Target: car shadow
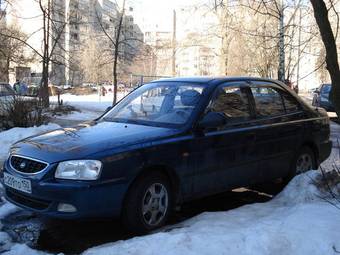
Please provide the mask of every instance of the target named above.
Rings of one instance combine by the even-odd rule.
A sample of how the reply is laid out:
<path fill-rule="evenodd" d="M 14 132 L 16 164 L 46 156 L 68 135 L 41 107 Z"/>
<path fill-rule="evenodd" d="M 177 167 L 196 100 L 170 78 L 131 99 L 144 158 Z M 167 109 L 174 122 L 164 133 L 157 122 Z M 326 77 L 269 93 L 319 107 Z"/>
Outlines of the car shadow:
<path fill-rule="evenodd" d="M 120 240 L 125 240 L 134 236 L 125 232 L 118 220 L 71 221 L 51 219 L 39 216 L 24 210 L 22 210 L 10 215 L 3 220 L 3 230 L 7 232 L 12 238 L 14 242 L 25 243 L 32 248 L 54 253 L 77 254 L 91 247 Z M 177 228 L 181 228 L 181 222 L 196 215 L 206 212 L 227 211 L 247 204 L 267 202 L 274 195 L 281 190 L 274 186 L 274 188 L 270 188 L 266 187 L 265 193 L 253 190 L 243 188 L 193 201 L 186 203 L 176 210 L 170 220 L 168 225 L 158 231 L 170 231 Z"/>

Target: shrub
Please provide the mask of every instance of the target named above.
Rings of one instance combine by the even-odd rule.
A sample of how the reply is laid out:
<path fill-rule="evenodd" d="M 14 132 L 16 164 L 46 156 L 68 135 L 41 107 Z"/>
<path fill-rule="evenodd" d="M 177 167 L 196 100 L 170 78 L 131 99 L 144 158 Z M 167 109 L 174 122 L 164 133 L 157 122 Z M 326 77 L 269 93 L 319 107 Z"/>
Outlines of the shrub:
<path fill-rule="evenodd" d="M 8 129 L 14 127 L 28 127 L 41 125 L 47 122 L 48 118 L 44 113 L 43 115 L 43 109 L 40 105 L 38 98 L 32 98 L 17 96 L 13 96 L 4 101 L 0 102 L 0 115 L 1 120 L 0 125 L 0 129 Z"/>

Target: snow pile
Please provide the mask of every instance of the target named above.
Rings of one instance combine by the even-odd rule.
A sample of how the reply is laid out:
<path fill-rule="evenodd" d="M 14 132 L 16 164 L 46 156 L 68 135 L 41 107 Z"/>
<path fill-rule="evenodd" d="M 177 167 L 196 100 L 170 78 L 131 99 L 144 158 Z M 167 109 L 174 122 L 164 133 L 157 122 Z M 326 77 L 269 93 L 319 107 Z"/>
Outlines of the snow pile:
<path fill-rule="evenodd" d="M 56 124 L 50 123 L 50 124 L 37 127 L 23 128 L 13 128 L 3 132 L 0 132 L 0 145 L 1 143 L 0 152 L 0 164 L 5 160 L 8 155 L 9 150 L 12 144 L 19 140 L 23 139 L 30 136 L 43 132 L 60 128 L 60 126 Z"/>
<path fill-rule="evenodd" d="M 198 254 L 236 254 L 240 255 L 245 254 L 277 255 L 284 254 L 318 254 L 336 254 L 340 249 L 340 210 L 328 202 L 339 203 L 333 200 L 328 192 L 319 190 L 314 184 L 315 180 L 320 179 L 320 172 L 311 171 L 294 178 L 286 188 L 279 195 L 269 202 L 249 205 L 225 212 L 204 213 L 189 220 L 174 226 L 169 232 L 161 232 L 146 236 L 104 245 L 92 248 L 84 252 L 85 255 L 104 255 L 134 254 L 138 255 L 169 254 L 183 255 Z"/>

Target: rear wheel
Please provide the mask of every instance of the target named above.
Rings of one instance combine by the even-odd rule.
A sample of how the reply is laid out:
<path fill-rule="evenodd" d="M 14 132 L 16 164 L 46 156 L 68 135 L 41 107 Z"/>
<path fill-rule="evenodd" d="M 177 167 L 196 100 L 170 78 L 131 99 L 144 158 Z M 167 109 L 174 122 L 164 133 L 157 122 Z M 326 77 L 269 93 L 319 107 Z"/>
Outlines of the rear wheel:
<path fill-rule="evenodd" d="M 168 218 L 172 207 L 172 192 L 170 182 L 166 176 L 157 172 L 153 172 L 137 180 L 133 185 L 127 195 L 122 213 L 123 224 L 128 231 L 139 234 L 143 234 L 163 226 Z"/>
<path fill-rule="evenodd" d="M 287 182 L 288 183 L 294 176 L 308 171 L 313 169 L 317 169 L 317 165 L 315 156 L 314 152 L 310 147 L 304 146 L 298 151 L 298 152 L 294 158 L 293 163 L 292 161 L 290 175 L 286 178 Z"/>
<path fill-rule="evenodd" d="M 296 160 L 295 167 L 295 172 L 296 174 L 300 174 L 310 170 L 315 169 L 315 165 L 314 153 L 308 148 L 304 148 L 304 149 L 299 155 Z"/>

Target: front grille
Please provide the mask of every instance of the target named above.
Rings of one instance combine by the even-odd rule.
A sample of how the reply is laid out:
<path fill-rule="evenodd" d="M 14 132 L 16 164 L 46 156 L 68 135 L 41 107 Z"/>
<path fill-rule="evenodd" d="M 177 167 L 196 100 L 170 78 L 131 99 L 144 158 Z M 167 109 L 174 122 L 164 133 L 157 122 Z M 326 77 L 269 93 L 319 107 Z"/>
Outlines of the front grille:
<path fill-rule="evenodd" d="M 29 174 L 34 173 L 36 173 L 45 169 L 48 165 L 49 164 L 45 163 L 31 159 L 26 158 L 18 156 L 11 156 L 10 161 L 12 167 L 16 170 L 20 172 Z"/>
<path fill-rule="evenodd" d="M 25 195 L 17 193 L 17 192 L 10 189 L 11 188 L 6 188 L 6 195 L 12 200 L 17 203 L 25 206 L 31 208 L 38 210 L 43 210 L 47 208 L 50 204 L 50 202 L 45 200 L 38 199 L 29 197 Z"/>

